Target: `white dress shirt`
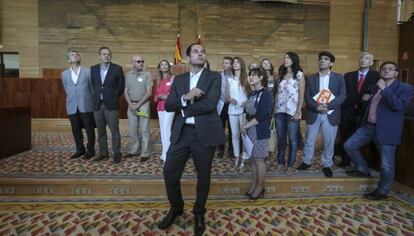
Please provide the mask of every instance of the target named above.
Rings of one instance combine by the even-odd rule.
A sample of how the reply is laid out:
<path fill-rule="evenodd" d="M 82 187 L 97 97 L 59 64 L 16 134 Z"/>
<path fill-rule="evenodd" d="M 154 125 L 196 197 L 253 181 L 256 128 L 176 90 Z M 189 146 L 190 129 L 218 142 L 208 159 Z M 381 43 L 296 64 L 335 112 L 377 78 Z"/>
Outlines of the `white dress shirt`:
<path fill-rule="evenodd" d="M 323 74 L 319 73 L 319 91 L 321 91 L 323 89 L 329 89 L 329 83 L 330 75 L 330 71 L 325 75 L 321 75 Z"/>
<path fill-rule="evenodd" d="M 79 67 L 78 66 L 77 71 L 73 70 L 72 66 L 70 69 L 71 73 L 71 76 L 72 80 L 76 86 L 79 77 L 80 71 L 81 68 Z"/>
<path fill-rule="evenodd" d="M 190 90 L 194 88 L 197 84 L 199 80 L 200 76 L 202 73 L 204 69 L 204 68 L 198 72 L 196 73 L 192 73 L 190 70 Z M 186 124 L 195 124 L 195 121 L 193 116 L 189 117 L 187 117 L 185 121 Z M 184 101 L 184 94 L 181 98 L 182 106 L 185 107 L 187 106 L 187 102 L 189 101 Z M 182 111 L 182 116 L 185 117 L 183 110 Z"/>

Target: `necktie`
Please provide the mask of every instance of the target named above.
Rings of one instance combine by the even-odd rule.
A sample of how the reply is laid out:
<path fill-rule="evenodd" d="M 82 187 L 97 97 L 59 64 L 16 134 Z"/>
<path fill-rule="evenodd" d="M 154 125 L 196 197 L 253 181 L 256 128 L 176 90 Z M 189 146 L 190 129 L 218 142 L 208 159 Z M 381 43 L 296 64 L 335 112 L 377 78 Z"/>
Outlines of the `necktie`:
<path fill-rule="evenodd" d="M 365 77 L 364 74 L 360 74 L 358 82 L 358 94 L 360 94 L 362 87 Z"/>

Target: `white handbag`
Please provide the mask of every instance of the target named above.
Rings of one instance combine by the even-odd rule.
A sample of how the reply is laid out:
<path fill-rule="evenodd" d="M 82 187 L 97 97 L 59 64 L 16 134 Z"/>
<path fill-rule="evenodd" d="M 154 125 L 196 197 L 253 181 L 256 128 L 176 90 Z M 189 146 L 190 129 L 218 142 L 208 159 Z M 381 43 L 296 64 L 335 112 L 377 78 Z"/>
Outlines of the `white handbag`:
<path fill-rule="evenodd" d="M 271 131 L 270 137 L 268 143 L 269 141 L 269 151 L 271 152 L 275 152 L 277 149 L 277 134 L 275 122 L 275 118 L 272 118 L 270 127 Z"/>

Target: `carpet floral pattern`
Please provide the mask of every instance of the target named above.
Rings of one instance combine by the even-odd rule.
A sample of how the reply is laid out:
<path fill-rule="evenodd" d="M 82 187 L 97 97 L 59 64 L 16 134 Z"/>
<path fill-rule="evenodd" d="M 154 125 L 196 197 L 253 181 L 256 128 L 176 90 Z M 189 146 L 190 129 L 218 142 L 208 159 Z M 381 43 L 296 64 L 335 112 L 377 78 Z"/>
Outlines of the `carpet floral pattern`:
<path fill-rule="evenodd" d="M 93 177 L 108 176 L 156 178 L 162 175 L 163 162 L 160 159 L 160 155 L 159 151 L 153 151 L 150 160 L 143 163 L 139 162 L 139 158 L 129 159 L 124 159 L 120 164 L 114 165 L 111 160 L 100 162 L 87 161 L 80 159 L 73 160 L 69 158 L 73 153 L 75 148 L 72 136 L 70 132 L 34 132 L 32 135 L 32 150 L 1 160 L 0 161 L 0 176 L 89 176 Z M 224 158 L 214 158 L 212 172 L 212 176 L 237 176 L 251 173 L 250 166 L 247 162 L 243 169 L 239 169 L 234 166 L 234 159 L 228 157 L 226 152 Z M 315 148 L 315 157 L 311 168 L 300 173 L 295 169 L 292 175 L 320 174 L 320 154 L 321 144 L 319 140 Z M 130 141 L 128 132 L 124 130 L 121 133 L 121 142 L 122 150 L 124 154 L 128 153 Z M 275 158 L 272 154 L 268 161 L 268 169 L 269 175 L 284 175 L 284 171 L 275 171 Z M 153 128 L 151 131 L 151 142 L 153 146 L 160 145 L 159 138 L 159 129 Z M 191 159 L 190 159 L 183 176 L 193 176 L 195 173 L 194 166 Z M 301 163 L 302 151 L 298 151 L 297 161 L 295 167 Z M 333 167 L 334 172 L 343 173 L 343 169 Z M 109 135 L 108 140 L 109 150 L 111 150 L 111 138 Z"/>
<path fill-rule="evenodd" d="M 414 207 L 393 196 L 387 200 L 376 202 L 367 201 L 360 197 L 340 197 L 309 198 L 293 199 L 268 199 L 256 201 L 236 200 L 213 200 L 208 202 L 206 217 L 206 235 L 397 235 L 414 236 Z M 166 231 L 158 230 L 157 224 L 167 213 L 169 205 L 165 202 L 129 202 L 46 203 L 42 202 L 22 203 L 13 202 L 9 203 L 0 203 L 0 235 L 193 235 L 193 216 L 191 212 L 192 203 L 187 203 L 184 214 Z"/>

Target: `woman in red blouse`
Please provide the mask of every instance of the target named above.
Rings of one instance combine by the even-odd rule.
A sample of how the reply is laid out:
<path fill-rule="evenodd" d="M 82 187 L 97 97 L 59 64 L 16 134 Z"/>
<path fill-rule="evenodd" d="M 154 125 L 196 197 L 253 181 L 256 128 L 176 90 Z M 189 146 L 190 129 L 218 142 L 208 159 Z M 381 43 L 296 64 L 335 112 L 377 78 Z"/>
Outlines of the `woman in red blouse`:
<path fill-rule="evenodd" d="M 157 70 L 158 68 L 158 76 L 156 93 L 154 97 L 154 102 L 155 102 L 159 120 L 160 131 L 162 147 L 162 153 L 160 157 L 165 163 L 166 158 L 166 154 L 170 145 L 170 141 L 171 129 L 174 117 L 175 112 L 166 112 L 164 106 L 167 98 L 169 94 L 170 90 L 174 77 L 171 73 L 170 68 L 170 63 L 166 60 L 161 60 L 158 65 Z"/>

